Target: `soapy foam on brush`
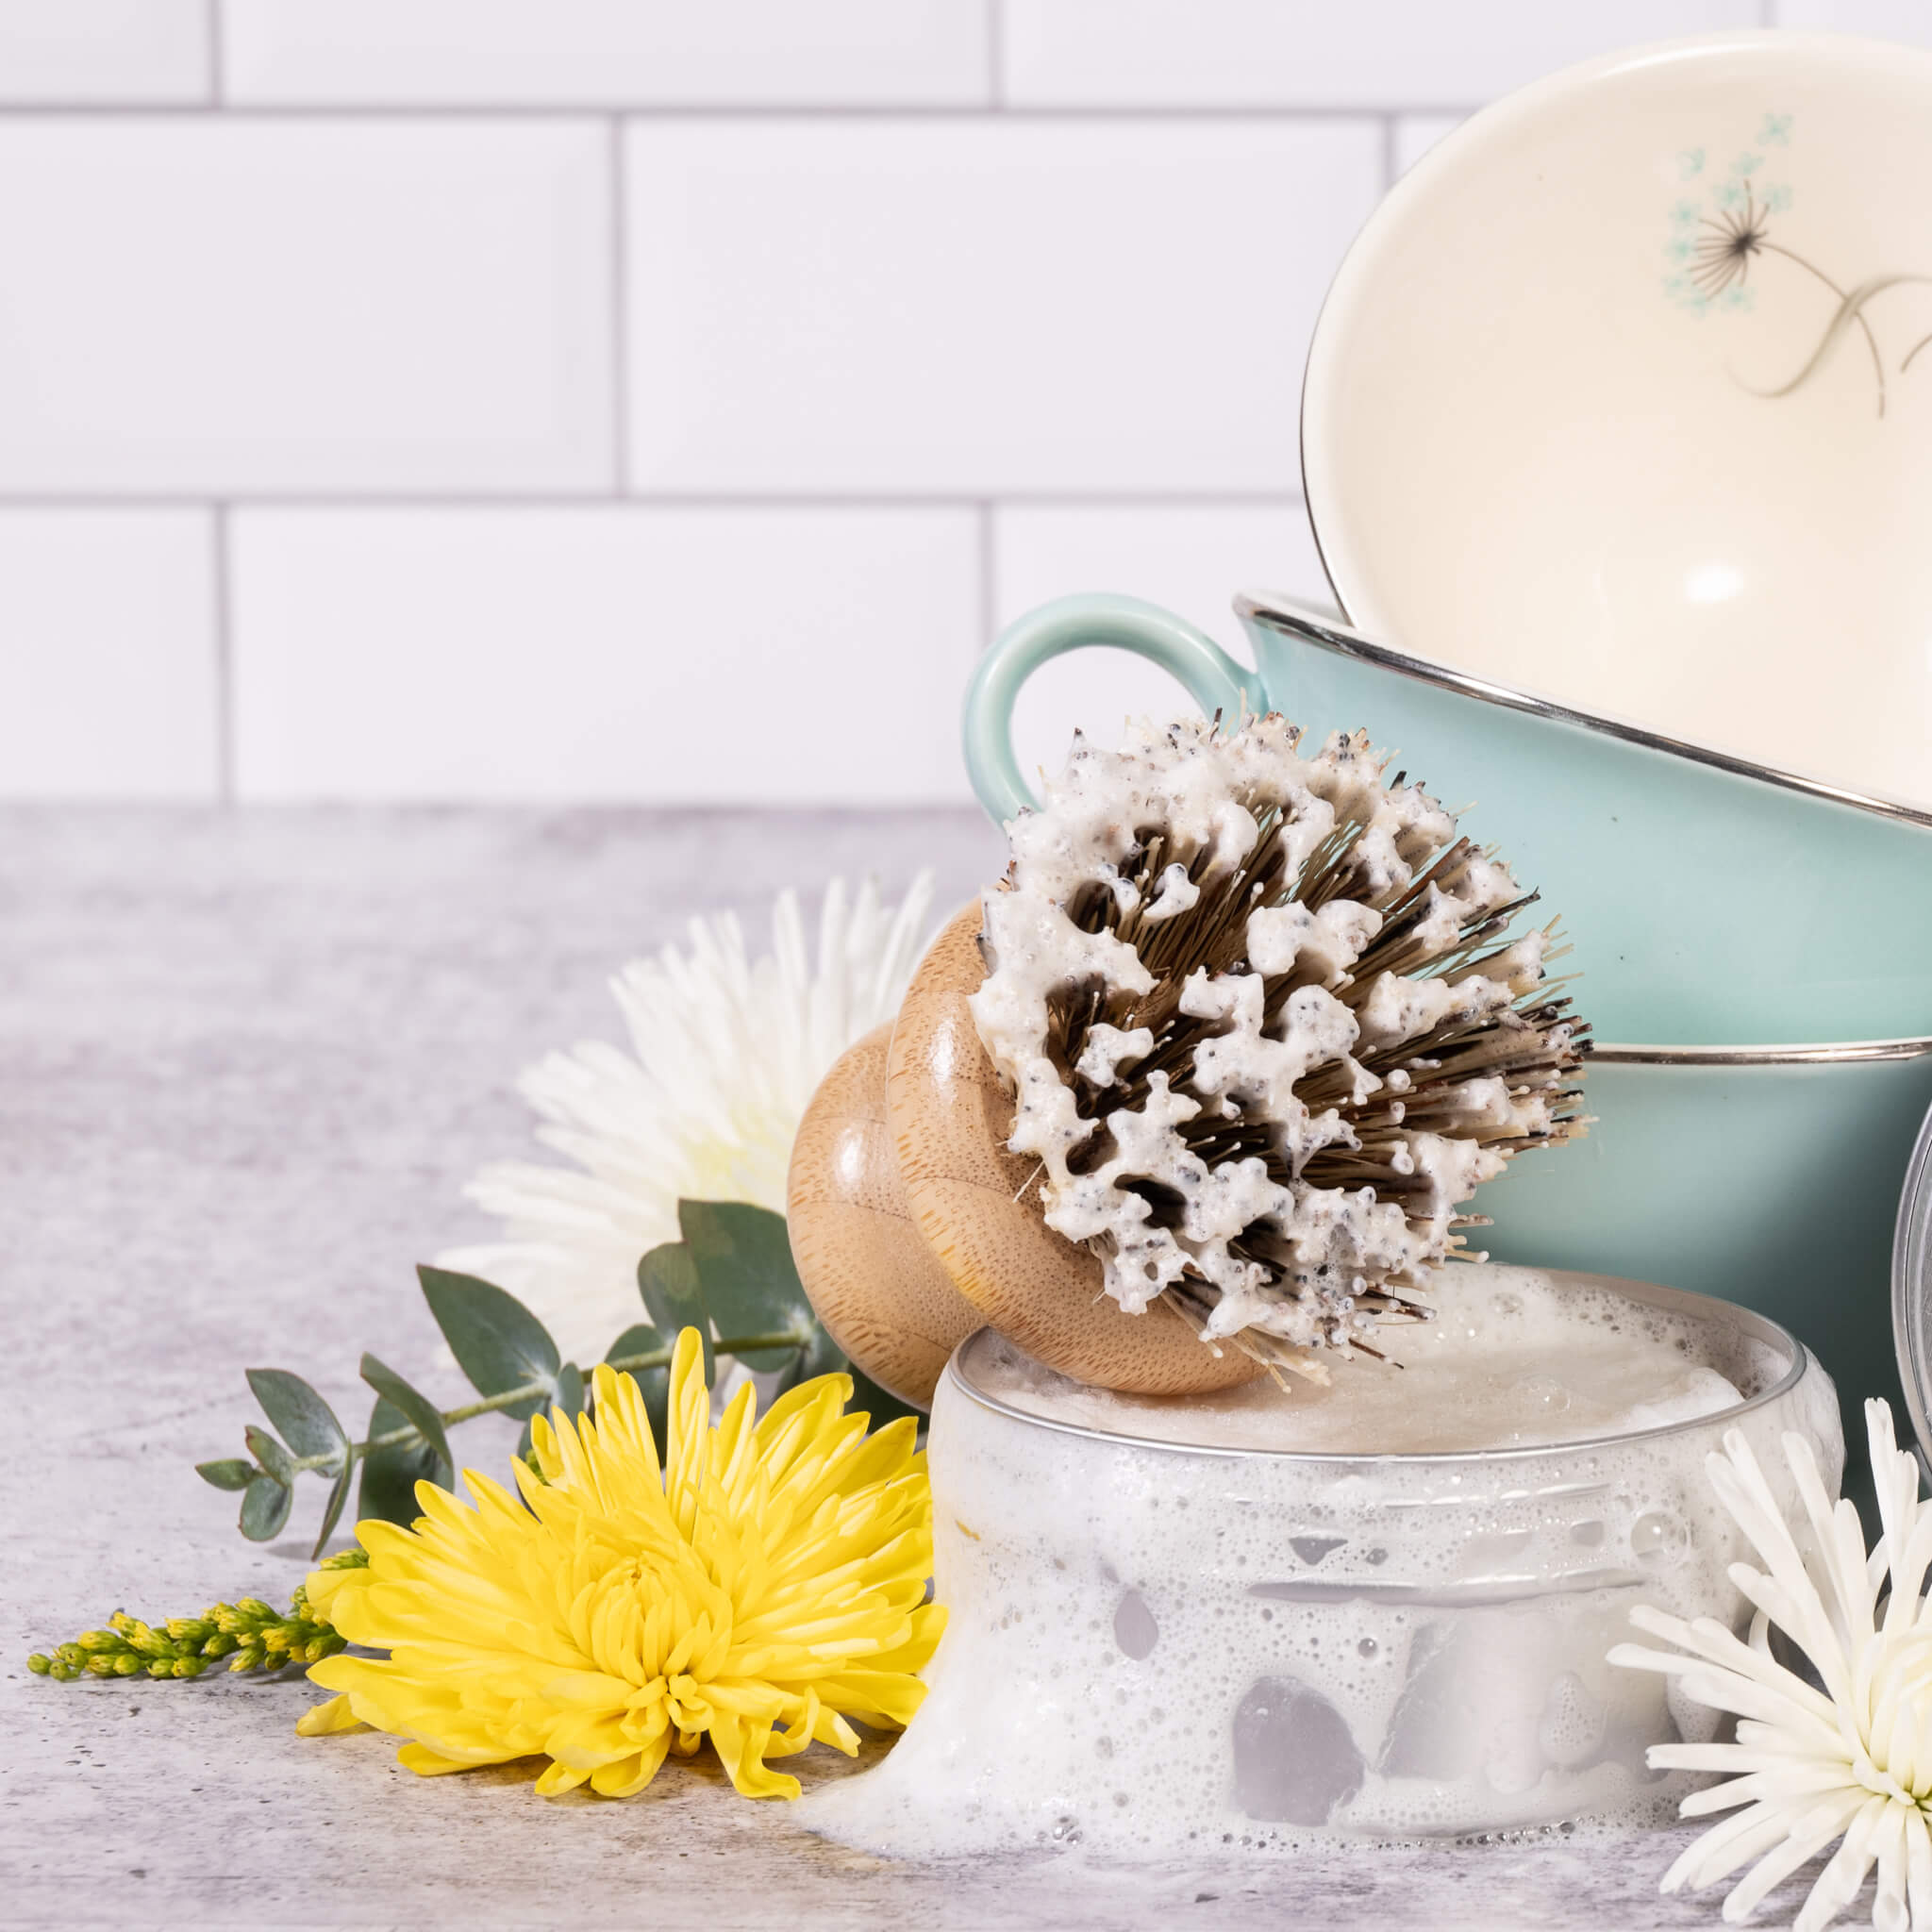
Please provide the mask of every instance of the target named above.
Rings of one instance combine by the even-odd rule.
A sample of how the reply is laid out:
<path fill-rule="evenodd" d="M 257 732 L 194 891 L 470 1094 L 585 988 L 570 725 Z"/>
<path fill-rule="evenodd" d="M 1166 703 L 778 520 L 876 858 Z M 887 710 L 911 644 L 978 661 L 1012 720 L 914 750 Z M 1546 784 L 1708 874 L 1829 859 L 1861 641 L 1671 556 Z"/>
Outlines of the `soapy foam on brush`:
<path fill-rule="evenodd" d="M 928 1857 L 1072 1844 L 1105 1857 L 1195 1858 L 1341 1834 L 1384 1840 L 1534 1828 L 1561 1820 L 1662 1821 L 1690 1782 L 1648 1770 L 1644 1747 L 1664 1737 L 1708 1740 L 1718 1719 L 1655 1675 L 1607 1664 L 1637 1601 L 1683 1616 L 1742 1614 L 1725 1566 L 1749 1553 L 1711 1492 L 1703 1463 L 1732 1425 L 1749 1440 L 1781 1505 L 1796 1507 L 1776 1441 L 1789 1428 L 1811 1438 L 1827 1485 L 1842 1466 L 1835 1394 L 1816 1364 L 1773 1400 L 1737 1407 L 1784 1379 L 1790 1357 L 1711 1304 L 1703 1322 L 1651 1308 L 1589 1278 L 1472 1265 L 1443 1282 L 1440 1324 L 1392 1337 L 1409 1369 L 1347 1364 L 1330 1395 L 1307 1389 L 1164 1402 L 1096 1394 L 1036 1366 L 993 1336 L 967 1344 L 958 1367 L 998 1408 L 946 1375 L 935 1402 L 930 1441 L 938 1596 L 950 1615 L 920 1713 L 878 1767 L 807 1796 L 801 1822 L 873 1852 Z M 1351 1455 L 1353 1448 L 1459 1448 L 1492 1427 L 1513 1446 L 1496 1459 Z M 1294 1447 L 1310 1455 L 1186 1454 L 1176 1437 L 1222 1450 Z M 1601 1440 L 1671 1419 L 1679 1428 Z M 1133 1429 L 1140 1441 L 1085 1432 Z"/>
<path fill-rule="evenodd" d="M 1231 1339 L 1318 1380 L 1323 1362 L 1306 1352 L 1366 1338 L 1388 1303 L 1408 1301 L 1460 1240 L 1456 1209 L 1520 1147 L 1557 1142 L 1572 1132 L 1577 1031 L 1559 999 L 1541 998 L 1546 935 L 1534 931 L 1504 945 L 1501 929 L 1524 896 L 1507 868 L 1457 838 L 1455 820 L 1417 785 L 1390 784 L 1365 736 L 1338 734 L 1305 758 L 1297 727 L 1272 714 L 1224 731 L 1206 720 L 1133 726 L 1119 752 L 1077 741 L 1063 774 L 1045 782 L 1043 806 L 1012 821 L 1009 873 L 982 901 L 986 980 L 967 1002 L 982 1043 L 1016 1099 L 1008 1148 L 1039 1158 L 1045 1224 L 1100 1257 L 1106 1292 L 1134 1314 L 1163 1295 L 1211 1342 Z"/>
<path fill-rule="evenodd" d="M 1138 1397 L 1085 1388 L 1008 1348 L 988 1352 L 977 1379 L 987 1393 L 1046 1419 L 1177 1444 L 1341 1455 L 1424 1454 L 1556 1444 L 1626 1434 L 1714 1413 L 1742 1400 L 1737 1387 L 1698 1356 L 1690 1324 L 1607 1290 L 1557 1285 L 1545 1274 L 1472 1265 L 1442 1271 L 1434 1322 L 1383 1326 L 1376 1338 L 1389 1361 L 1360 1356 L 1332 1363 L 1330 1386 L 1261 1380 L 1211 1397 Z"/>

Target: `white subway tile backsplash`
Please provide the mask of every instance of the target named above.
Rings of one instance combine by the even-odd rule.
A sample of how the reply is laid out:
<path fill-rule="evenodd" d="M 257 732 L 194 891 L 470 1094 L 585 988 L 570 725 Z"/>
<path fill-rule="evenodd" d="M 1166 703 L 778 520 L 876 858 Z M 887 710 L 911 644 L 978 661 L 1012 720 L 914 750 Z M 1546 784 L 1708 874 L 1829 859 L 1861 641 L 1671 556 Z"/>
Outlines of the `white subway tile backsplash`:
<path fill-rule="evenodd" d="M 212 799 L 219 789 L 212 513 L 190 509 L 0 509 L 0 796 Z"/>
<path fill-rule="evenodd" d="M 1253 658 L 1230 605 L 1240 590 L 1274 589 L 1327 608 L 1331 597 L 1301 504 L 1288 499 L 1274 504 L 1140 506 L 1010 506 L 995 512 L 994 585 L 998 622 L 1003 625 L 1047 600 L 1084 591 L 1124 592 L 1158 603 L 1189 620 L 1244 663 Z M 1167 674 L 1140 658 L 1117 651 L 1081 650 L 1048 663 L 1024 686 L 1014 710 L 1014 741 L 1023 773 L 1058 769 L 1076 725 L 1101 742 L 1114 742 L 1127 716 L 1173 717 L 1194 708 Z"/>
<path fill-rule="evenodd" d="M 248 103 L 880 105 L 977 105 L 989 97 L 987 0 L 225 0 L 225 70 L 231 99 Z"/>
<path fill-rule="evenodd" d="M 201 101 L 208 97 L 211 62 L 209 0 L 0 0 L 0 104 L 56 102 L 66 104 L 123 103 L 175 104 Z"/>
<path fill-rule="evenodd" d="M 1121 590 L 1173 607 L 1242 656 L 1229 597 L 1248 585 L 1329 601 L 1298 492 L 1299 388 L 1308 335 L 1332 272 L 1381 192 L 1487 99 L 1575 59 L 1682 33 L 1774 24 L 1932 43 L 1932 0 L 0 0 L 0 795 L 837 803 L 963 799 L 958 698 L 989 628 L 1070 591 Z M 1028 681 L 1015 715 L 1023 768 L 1059 762 L 1074 724 L 1109 735 L 1126 711 L 1173 712 L 1180 693 L 1139 659 L 1082 652 Z"/>
<path fill-rule="evenodd" d="M 501 491 L 598 487 L 611 480 L 608 135 L 599 125 L 546 123 L 295 122 L 199 119 L 13 121 L 0 130 L 0 491 L 79 492 Z"/>
<path fill-rule="evenodd" d="M 642 491 L 1086 492 L 1292 490 L 1297 393 L 1307 338 L 1333 266 L 1380 190 L 1379 128 L 1371 123 L 886 122 L 684 123 L 633 126 L 628 142 L 631 480 Z"/>
<path fill-rule="evenodd" d="M 232 608 L 238 790 L 242 798 L 573 798 L 595 801 L 825 803 L 963 799 L 967 795 L 958 750 L 958 708 L 979 639 L 978 520 L 971 510 L 927 508 L 648 508 L 614 507 L 242 511 L 234 517 Z"/>
<path fill-rule="evenodd" d="M 1397 177 L 1406 173 L 1430 149 L 1467 117 L 1457 114 L 1444 115 L 1404 115 L 1395 122 L 1393 153 L 1394 174 Z"/>
<path fill-rule="evenodd" d="M 1549 71 L 1618 46 L 1677 35 L 1759 25 L 1758 0 L 1618 0 L 1618 5 L 1584 6 L 1574 0 L 1005 0 L 1003 81 L 1008 103 L 1034 106 L 1341 107 L 1473 106 Z"/>
<path fill-rule="evenodd" d="M 1925 0 L 1772 0 L 1776 25 L 1789 28 L 1838 31 L 1932 46 L 1932 6 Z"/>

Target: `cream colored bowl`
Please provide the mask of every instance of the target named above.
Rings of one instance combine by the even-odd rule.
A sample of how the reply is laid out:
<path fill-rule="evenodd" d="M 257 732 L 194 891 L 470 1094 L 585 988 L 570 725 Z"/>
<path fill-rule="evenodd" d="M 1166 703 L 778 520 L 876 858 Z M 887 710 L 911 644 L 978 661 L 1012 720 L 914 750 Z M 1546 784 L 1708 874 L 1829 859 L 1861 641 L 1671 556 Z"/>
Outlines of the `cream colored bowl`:
<path fill-rule="evenodd" d="M 1301 436 L 1307 501 L 1329 577 L 1357 628 L 1445 665 L 1860 791 L 1932 804 L 1932 53 L 1838 37 L 1761 33 L 1693 41 L 1617 56 L 1558 74 L 1481 112 L 1434 149 L 1389 195 L 1344 260 L 1319 321 L 1307 367 Z"/>

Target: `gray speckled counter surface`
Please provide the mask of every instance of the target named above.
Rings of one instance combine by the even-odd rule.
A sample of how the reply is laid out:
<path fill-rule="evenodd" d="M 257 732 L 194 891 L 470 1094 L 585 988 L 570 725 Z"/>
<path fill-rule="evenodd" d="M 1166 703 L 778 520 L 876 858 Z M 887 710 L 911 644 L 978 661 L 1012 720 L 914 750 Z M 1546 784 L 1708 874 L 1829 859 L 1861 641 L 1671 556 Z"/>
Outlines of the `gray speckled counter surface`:
<path fill-rule="evenodd" d="M 304 1371 L 348 1417 L 363 1409 L 354 1366 L 365 1347 L 410 1372 L 430 1366 L 438 1341 L 413 1284 L 412 1262 L 491 1229 L 458 1195 L 480 1160 L 526 1149 L 529 1118 L 509 1081 L 545 1048 L 618 1030 L 604 981 L 616 962 L 676 937 L 689 913 L 731 905 L 761 934 L 772 891 L 874 869 L 891 891 L 923 863 L 936 867 L 944 907 L 998 867 L 996 839 L 974 815 L 313 810 L 268 813 L 19 808 L 0 812 L 0 1286 L 10 1401 L 0 1611 L 0 1924 L 66 1926 L 879 1926 L 1637 1927 L 1716 1924 L 1716 1900 L 1659 1900 L 1654 1887 L 1682 1832 L 1437 1849 L 1335 1849 L 1254 1863 L 1136 1870 L 1049 1854 L 947 1867 L 896 1866 L 816 1840 L 780 1807 L 737 1801 L 715 1770 L 672 1766 L 636 1801 L 536 1800 L 522 1770 L 422 1781 L 395 1767 L 386 1739 L 297 1740 L 292 1722 L 315 1694 L 302 1681 L 53 1684 L 28 1675 L 25 1656 L 124 1607 L 156 1616 L 249 1592 L 281 1603 L 306 1567 L 300 1536 L 258 1548 L 233 1531 L 234 1504 L 192 1476 L 193 1459 L 239 1453 L 248 1363 Z M 843 1774 L 844 1761 L 821 1750 L 797 1763 L 806 1777 Z M 1803 1879 L 1760 1916 L 1788 1920 Z"/>

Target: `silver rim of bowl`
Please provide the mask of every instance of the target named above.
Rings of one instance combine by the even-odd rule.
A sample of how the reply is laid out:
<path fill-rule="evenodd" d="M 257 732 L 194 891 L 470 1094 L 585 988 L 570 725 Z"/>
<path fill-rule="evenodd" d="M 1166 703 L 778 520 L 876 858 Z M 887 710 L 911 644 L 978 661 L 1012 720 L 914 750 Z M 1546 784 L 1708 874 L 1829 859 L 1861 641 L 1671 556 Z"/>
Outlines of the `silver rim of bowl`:
<path fill-rule="evenodd" d="M 1594 1064 L 1718 1067 L 1767 1067 L 1833 1063 L 1856 1063 L 1912 1060 L 1932 1053 L 1932 1038 L 1903 1039 L 1813 1044 L 1708 1046 L 1608 1043 L 1596 1046 L 1586 1056 L 1585 1068 Z"/>
<path fill-rule="evenodd" d="M 1790 1365 L 1775 1381 L 1737 1406 L 1694 1418 L 1623 1434 L 1553 1443 L 1492 1449 L 1414 1453 L 1345 1453 L 1174 1442 L 1039 1415 L 974 1385 L 964 1366 L 974 1352 L 997 1338 L 992 1328 L 979 1328 L 955 1350 L 944 1372 L 945 1379 L 980 1407 L 1024 1424 L 1110 1444 L 1185 1456 L 1241 1458 L 1261 1457 L 1321 1465 L 1399 1464 L 1405 1467 L 1512 1461 L 1566 1455 L 1664 1438 L 1721 1422 L 1727 1424 L 1788 1393 L 1802 1379 L 1812 1358 L 1804 1345 L 1783 1325 L 1743 1306 L 1686 1291 L 1600 1275 L 1579 1274 L 1575 1278 L 1641 1304 L 1686 1314 L 1701 1322 L 1731 1322 L 1757 1341 L 1786 1352 Z"/>
<path fill-rule="evenodd" d="M 1376 643 L 1354 632 L 1332 625 L 1288 605 L 1269 601 L 1269 593 L 1242 592 L 1234 600 L 1236 615 L 1305 638 L 1312 643 L 1409 678 L 1503 708 L 1522 711 L 1696 762 L 1733 774 L 1931 829 L 1932 812 L 1766 766 L 1730 753 L 1672 738 L 1638 725 L 1591 713 Z"/>

